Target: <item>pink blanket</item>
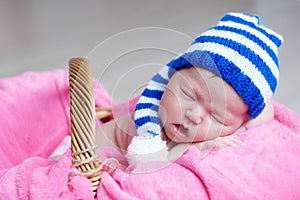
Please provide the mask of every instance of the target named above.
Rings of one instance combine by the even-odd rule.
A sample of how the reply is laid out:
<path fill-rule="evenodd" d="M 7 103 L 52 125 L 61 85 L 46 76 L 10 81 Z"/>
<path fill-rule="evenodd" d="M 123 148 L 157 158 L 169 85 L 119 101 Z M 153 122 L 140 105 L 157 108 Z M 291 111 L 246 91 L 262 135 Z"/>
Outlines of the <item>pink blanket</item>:
<path fill-rule="evenodd" d="M 102 147 L 100 151 L 103 157 L 116 157 L 122 165 L 111 175 L 104 172 L 98 191 L 98 199 L 255 199 L 300 199 L 300 193 L 300 131 L 300 116 L 281 104 L 274 101 L 275 109 L 275 118 L 272 122 L 250 129 L 239 136 L 242 142 L 236 147 L 228 147 L 213 151 L 204 157 L 200 157 L 197 149 L 191 147 L 175 162 L 159 170 L 147 173 L 138 174 L 129 172 L 124 156 L 112 149 Z M 0 80 L 0 142 L 0 199 L 93 199 L 90 183 L 84 177 L 76 176 L 69 177 L 71 162 L 70 150 L 66 152 L 59 160 L 49 160 L 48 157 L 65 135 L 69 135 L 69 105 L 67 72 L 60 70 L 50 72 L 36 73 L 30 72 L 17 77 Z M 110 97 L 103 87 L 95 82 L 95 97 L 97 106 L 107 106 L 111 105 Z M 134 106 L 134 102 L 130 106 L 131 110 Z"/>

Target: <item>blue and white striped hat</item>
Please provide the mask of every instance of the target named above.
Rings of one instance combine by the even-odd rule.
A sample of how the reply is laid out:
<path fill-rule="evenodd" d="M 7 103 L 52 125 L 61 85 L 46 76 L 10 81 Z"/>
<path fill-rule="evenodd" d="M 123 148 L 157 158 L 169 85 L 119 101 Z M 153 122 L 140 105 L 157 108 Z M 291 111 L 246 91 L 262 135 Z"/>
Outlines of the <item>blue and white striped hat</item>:
<path fill-rule="evenodd" d="M 231 85 L 242 98 L 248 107 L 250 117 L 255 118 L 263 111 L 266 101 L 271 98 L 276 88 L 279 76 L 279 68 L 277 51 L 283 40 L 281 36 L 270 29 L 260 24 L 260 17 L 241 13 L 227 13 L 216 26 L 209 29 L 196 38 L 189 48 L 182 54 L 163 67 L 159 73 L 154 76 L 142 94 L 137 104 L 135 112 L 135 122 L 139 137 L 154 138 L 161 135 L 161 124 L 158 114 L 158 110 L 161 98 L 170 79 L 175 71 L 187 67 L 194 66 L 204 68 L 209 70 L 223 78 L 227 83 Z M 136 151 L 132 144 L 130 150 Z"/>

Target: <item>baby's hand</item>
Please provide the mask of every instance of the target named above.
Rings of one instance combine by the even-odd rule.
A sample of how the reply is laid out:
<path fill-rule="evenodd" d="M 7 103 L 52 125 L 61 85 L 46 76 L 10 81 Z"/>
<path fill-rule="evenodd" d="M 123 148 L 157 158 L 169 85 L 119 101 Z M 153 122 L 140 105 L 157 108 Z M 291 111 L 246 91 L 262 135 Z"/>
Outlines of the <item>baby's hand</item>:
<path fill-rule="evenodd" d="M 218 138 L 211 140 L 195 143 L 181 143 L 177 144 L 170 149 L 169 156 L 168 155 L 169 161 L 170 161 L 174 160 L 181 156 L 191 145 L 197 147 L 200 151 L 200 155 L 203 156 L 207 155 L 208 150 L 212 148 L 220 148 L 228 146 L 233 146 L 231 147 L 237 146 L 237 145 L 240 141 L 236 135 L 231 135 L 227 136 L 219 137 Z"/>
<path fill-rule="evenodd" d="M 195 143 L 192 144 L 197 147 L 200 150 L 204 150 L 212 148 L 220 148 L 228 146 L 235 147 L 239 142 L 240 141 L 236 135 L 231 135 L 227 136 L 219 137 L 218 138 L 211 140 Z"/>

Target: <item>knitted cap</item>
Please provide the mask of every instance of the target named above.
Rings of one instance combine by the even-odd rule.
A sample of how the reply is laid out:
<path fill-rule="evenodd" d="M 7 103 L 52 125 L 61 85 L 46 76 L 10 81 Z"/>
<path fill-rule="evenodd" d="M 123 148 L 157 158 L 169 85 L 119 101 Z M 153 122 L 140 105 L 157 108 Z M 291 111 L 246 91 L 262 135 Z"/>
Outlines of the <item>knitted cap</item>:
<path fill-rule="evenodd" d="M 137 104 L 135 114 L 135 122 L 137 127 L 138 135 L 145 137 L 152 137 L 159 136 L 161 131 L 161 126 L 158 114 L 158 109 L 161 98 L 170 79 L 175 71 L 188 67 L 194 66 L 204 68 L 211 71 L 219 76 L 234 88 L 237 93 L 241 96 L 248 108 L 249 116 L 253 118 L 257 117 L 263 110 L 268 99 L 271 98 L 276 88 L 279 76 L 279 71 L 277 51 L 282 42 L 282 37 L 270 29 L 261 25 L 259 17 L 241 13 L 227 13 L 216 26 L 209 29 L 196 38 L 189 48 L 182 54 L 163 67 L 159 73 L 154 76 L 142 94 Z"/>

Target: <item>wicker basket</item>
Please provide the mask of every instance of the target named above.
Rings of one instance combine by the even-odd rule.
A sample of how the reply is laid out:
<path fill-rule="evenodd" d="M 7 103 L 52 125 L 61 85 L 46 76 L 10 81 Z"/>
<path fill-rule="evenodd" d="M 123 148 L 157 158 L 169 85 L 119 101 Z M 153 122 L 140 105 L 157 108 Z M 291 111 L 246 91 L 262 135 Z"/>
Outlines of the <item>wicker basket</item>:
<path fill-rule="evenodd" d="M 88 60 L 84 58 L 72 58 L 69 62 L 69 71 L 70 93 L 70 106 L 71 128 L 71 134 L 72 162 L 73 166 L 77 168 L 80 173 L 89 179 L 92 183 L 92 187 L 94 195 L 96 198 L 96 193 L 104 167 L 107 163 L 105 161 L 101 161 L 96 150 L 97 146 L 96 141 L 96 117 L 105 120 L 111 113 L 111 108 L 95 108 L 94 94 L 92 84 L 92 75 Z"/>

